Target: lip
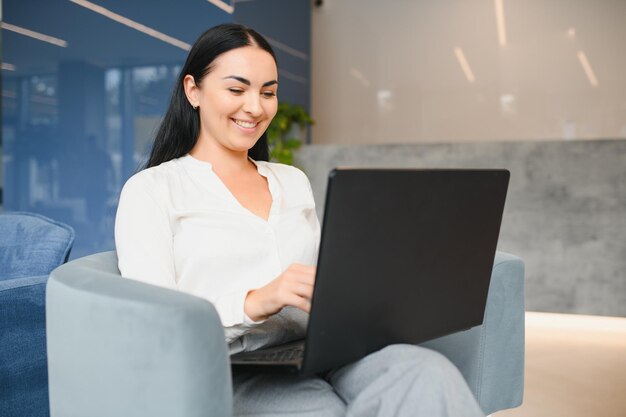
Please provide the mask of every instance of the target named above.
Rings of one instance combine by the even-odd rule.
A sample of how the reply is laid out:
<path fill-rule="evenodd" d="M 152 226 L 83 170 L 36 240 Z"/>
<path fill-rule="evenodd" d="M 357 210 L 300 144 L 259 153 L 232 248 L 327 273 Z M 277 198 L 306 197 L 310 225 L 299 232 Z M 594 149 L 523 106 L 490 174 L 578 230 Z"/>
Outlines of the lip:
<path fill-rule="evenodd" d="M 258 127 L 261 122 L 259 121 L 254 121 L 239 119 L 231 118 L 231 120 L 236 126 L 238 128 L 246 132 L 254 132 Z M 248 123 L 254 123 L 254 127 L 244 127 L 237 123 L 237 121 Z"/>

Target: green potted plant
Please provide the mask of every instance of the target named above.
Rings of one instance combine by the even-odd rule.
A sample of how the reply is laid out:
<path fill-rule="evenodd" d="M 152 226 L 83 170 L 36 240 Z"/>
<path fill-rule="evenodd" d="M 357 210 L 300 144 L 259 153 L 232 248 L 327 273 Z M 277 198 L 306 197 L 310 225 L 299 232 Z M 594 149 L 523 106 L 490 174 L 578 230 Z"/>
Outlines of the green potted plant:
<path fill-rule="evenodd" d="M 294 159 L 294 151 L 301 147 L 305 135 L 307 126 L 314 124 L 314 122 L 306 111 L 303 106 L 286 103 L 279 103 L 276 115 L 267 130 L 267 136 L 270 153 L 270 160 L 286 164 L 293 165 Z"/>

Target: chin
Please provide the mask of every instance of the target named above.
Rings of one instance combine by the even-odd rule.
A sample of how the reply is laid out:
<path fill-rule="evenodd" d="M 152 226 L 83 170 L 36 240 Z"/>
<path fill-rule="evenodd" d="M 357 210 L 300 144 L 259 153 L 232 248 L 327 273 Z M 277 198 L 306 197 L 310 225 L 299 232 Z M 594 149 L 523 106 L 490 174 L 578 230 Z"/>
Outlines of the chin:
<path fill-rule="evenodd" d="M 239 141 L 232 143 L 231 149 L 234 151 L 239 152 L 248 152 L 255 145 L 258 140 L 258 139 L 254 141 Z"/>

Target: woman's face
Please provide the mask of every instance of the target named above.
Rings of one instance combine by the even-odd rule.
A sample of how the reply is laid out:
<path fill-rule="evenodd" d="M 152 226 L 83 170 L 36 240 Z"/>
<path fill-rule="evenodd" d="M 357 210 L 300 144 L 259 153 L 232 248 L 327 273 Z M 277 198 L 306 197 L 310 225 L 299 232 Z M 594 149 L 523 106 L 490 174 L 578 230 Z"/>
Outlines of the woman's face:
<path fill-rule="evenodd" d="M 216 145 L 236 152 L 247 151 L 252 147 L 267 128 L 277 111 L 277 68 L 273 57 L 267 52 L 257 46 L 247 46 L 228 51 L 214 60 L 212 70 L 202 80 L 199 86 L 193 84 L 193 78 L 189 74 L 185 80 L 187 96 L 191 104 L 198 107 L 200 118 L 200 134 L 199 141 L 209 141 L 208 145 L 212 146 Z"/>

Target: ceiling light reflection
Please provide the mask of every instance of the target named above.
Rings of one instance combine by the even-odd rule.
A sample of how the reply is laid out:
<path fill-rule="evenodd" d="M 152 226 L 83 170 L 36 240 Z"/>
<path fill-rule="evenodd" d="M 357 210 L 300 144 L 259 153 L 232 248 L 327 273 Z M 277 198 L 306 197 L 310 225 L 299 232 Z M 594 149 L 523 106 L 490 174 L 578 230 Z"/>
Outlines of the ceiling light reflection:
<path fill-rule="evenodd" d="M 234 6 L 227 3 L 221 0 L 208 0 L 208 2 L 214 5 L 224 11 L 230 14 L 234 14 Z"/>
<path fill-rule="evenodd" d="M 362 83 L 364 87 L 369 88 L 371 84 L 369 80 L 365 76 L 362 72 L 355 68 L 350 68 L 350 75 Z"/>
<path fill-rule="evenodd" d="M 283 69 L 279 69 L 278 72 L 279 76 L 302 84 L 308 84 L 308 79 L 305 77 L 300 76 L 290 72 Z"/>
<path fill-rule="evenodd" d="M 278 49 L 300 59 L 305 60 L 305 61 L 309 59 L 308 55 L 298 50 L 276 40 L 271 38 L 264 34 L 262 34 L 263 36 L 274 49 Z"/>
<path fill-rule="evenodd" d="M 382 89 L 377 92 L 377 98 L 378 106 L 380 111 L 393 111 L 393 95 L 392 91 L 386 89 Z"/>
<path fill-rule="evenodd" d="M 3 22 L 1 22 L 0 25 L 1 28 L 7 30 L 45 42 L 61 47 L 67 47 L 68 45 L 67 41 L 51 36 L 47 35 L 27 29 Z"/>
<path fill-rule="evenodd" d="M 500 97 L 500 109 L 502 114 L 507 115 L 516 115 L 516 97 L 512 94 L 502 94 Z"/>
<path fill-rule="evenodd" d="M 454 52 L 461 67 L 461 68 L 465 75 L 468 82 L 473 83 L 475 82 L 475 78 L 471 68 L 461 48 L 459 47 L 454 48 Z"/>
<path fill-rule="evenodd" d="M 120 15 L 109 10 L 103 7 L 90 2 L 86 0 L 68 0 L 74 3 L 117 22 L 155 38 L 174 46 L 187 51 L 191 49 L 191 45 L 175 38 Z"/>
<path fill-rule="evenodd" d="M 600 84 L 587 58 L 585 53 L 582 51 L 578 51 L 577 55 L 583 69 L 590 83 L 594 87 L 596 87 Z"/>
<path fill-rule="evenodd" d="M 499 44 L 502 46 L 506 46 L 507 42 L 506 35 L 505 20 L 503 6 L 503 0 L 495 0 L 495 8 L 497 27 Z"/>

